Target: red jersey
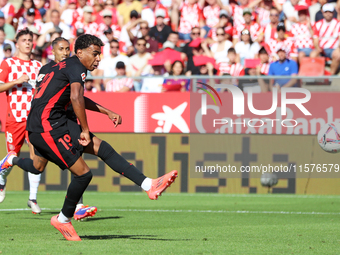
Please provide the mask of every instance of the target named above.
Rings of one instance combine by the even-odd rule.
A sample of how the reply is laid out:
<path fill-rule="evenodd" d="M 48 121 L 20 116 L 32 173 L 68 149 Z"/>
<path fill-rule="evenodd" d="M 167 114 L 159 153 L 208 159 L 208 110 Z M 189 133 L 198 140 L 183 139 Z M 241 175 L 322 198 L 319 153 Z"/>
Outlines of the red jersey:
<path fill-rule="evenodd" d="M 37 77 L 42 64 L 35 60 L 30 60 L 26 61 L 14 57 L 3 60 L 0 66 L 0 83 L 6 83 L 11 82 L 20 78 L 23 74 L 27 74 L 30 79 L 28 83 L 19 84 L 14 86 L 6 92 L 7 98 L 7 103 L 8 115 L 9 120 L 13 120 L 17 122 L 21 122 L 26 121 L 31 107 L 31 102 L 33 98 L 33 95 L 36 84 Z"/>

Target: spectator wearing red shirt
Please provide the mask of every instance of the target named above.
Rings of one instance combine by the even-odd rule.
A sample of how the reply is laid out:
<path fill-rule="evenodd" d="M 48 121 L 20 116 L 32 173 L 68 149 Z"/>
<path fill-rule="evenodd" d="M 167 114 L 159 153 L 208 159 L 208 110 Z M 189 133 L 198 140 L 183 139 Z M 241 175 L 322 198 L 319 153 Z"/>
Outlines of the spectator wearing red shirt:
<path fill-rule="evenodd" d="M 233 28 L 233 44 L 235 45 L 240 41 L 241 37 L 241 32 L 245 29 L 249 30 L 250 32 L 251 40 L 254 42 L 261 42 L 263 39 L 263 30 L 260 26 L 259 24 L 254 21 L 252 21 L 252 10 L 246 7 L 243 11 L 243 16 L 245 23 Z"/>
<path fill-rule="evenodd" d="M 77 21 L 81 21 L 83 18 L 83 9 L 86 5 L 87 4 L 86 0 L 78 0 L 78 7 L 74 13 L 73 11 L 73 17 L 72 26 L 74 26 Z"/>
<path fill-rule="evenodd" d="M 328 58 L 332 58 L 331 70 L 331 74 L 334 75 L 339 67 L 340 61 L 339 37 L 340 33 L 340 23 L 337 19 L 333 18 L 334 6 L 330 3 L 323 5 L 322 10 L 324 19 L 316 22 L 313 28 L 314 33 L 313 37 L 315 50 L 311 53 L 310 57 L 316 57 L 322 55 Z"/>
<path fill-rule="evenodd" d="M 282 7 L 278 0 L 256 0 L 254 1 L 258 3 L 257 6 L 258 6 L 255 10 L 257 14 L 257 22 L 258 22 L 260 26 L 264 28 L 266 25 L 270 23 L 270 10 L 274 7 L 276 7 L 280 13 L 282 11 Z"/>
<path fill-rule="evenodd" d="M 224 8 L 222 3 L 221 0 L 206 0 L 206 1 L 208 5 L 203 8 L 203 10 L 202 14 L 203 18 L 201 26 L 203 26 L 202 30 L 201 31 L 201 36 L 205 38 L 206 38 L 210 30 L 211 29 L 218 26 L 219 25 L 219 21 L 220 11 Z"/>
<path fill-rule="evenodd" d="M 286 37 L 286 30 L 285 26 L 283 22 L 280 22 L 277 27 L 277 30 L 278 38 L 274 39 L 271 38 L 267 44 L 266 45 L 266 49 L 267 49 L 270 56 L 271 62 L 276 61 L 279 59 L 277 53 L 279 49 L 284 49 L 286 53 L 286 56 L 288 56 L 295 61 L 297 61 L 298 54 L 297 51 L 296 46 L 292 38 Z"/>
<path fill-rule="evenodd" d="M 245 21 L 243 15 L 243 10 L 246 8 L 248 8 L 252 10 L 256 5 L 256 1 L 249 2 L 251 1 L 248 0 L 240 0 L 240 5 L 233 4 L 224 8 L 227 8 L 230 14 L 231 12 L 233 17 L 234 23 L 234 27 L 235 27 L 240 30 L 238 27 L 244 25 L 245 23 Z M 252 11 L 252 17 L 255 21 L 256 16 L 255 12 Z"/>
<path fill-rule="evenodd" d="M 112 24 L 118 25 L 118 14 L 117 9 L 113 0 L 106 0 L 104 4 L 104 8 L 100 13 L 101 16 L 104 17 L 104 12 L 111 11 L 112 13 L 111 18 L 112 16 Z"/>
<path fill-rule="evenodd" d="M 243 66 L 239 63 L 236 62 L 237 58 L 237 56 L 236 52 L 234 48 L 230 48 L 228 51 L 227 56 L 228 61 L 226 61 L 218 63 L 218 72 L 217 74 L 221 76 L 225 74 L 229 74 L 231 76 L 243 76 L 244 74 L 244 70 Z"/>
<path fill-rule="evenodd" d="M 309 56 L 312 51 L 313 47 L 312 33 L 312 28 L 308 18 L 308 7 L 306 6 L 304 7 L 300 7 L 304 9 L 302 9 L 298 11 L 299 21 L 292 26 L 291 32 L 293 35 L 296 47 L 297 47 L 298 55 L 298 59 L 300 63 L 301 58 L 306 57 L 304 56 Z"/>
<path fill-rule="evenodd" d="M 165 13 L 163 22 L 167 25 L 168 25 L 170 20 L 167 8 L 162 5 L 163 4 L 157 3 L 157 0 L 148 0 L 148 4 L 147 7 L 144 8 L 141 13 L 141 17 L 142 19 L 147 21 L 150 28 L 156 25 L 156 14 L 158 10 L 163 10 L 164 12 Z"/>
<path fill-rule="evenodd" d="M 264 39 L 265 43 L 268 43 L 270 39 L 274 39 L 277 38 L 277 31 L 276 31 L 278 23 L 279 23 L 279 16 L 280 16 L 279 12 L 276 8 L 272 8 L 270 11 L 270 23 L 266 25 L 266 26 L 264 29 Z"/>
<path fill-rule="evenodd" d="M 83 21 L 77 21 L 74 26 L 73 35 L 75 38 L 77 29 L 82 28 L 84 29 L 86 35 L 87 34 L 91 34 L 100 37 L 99 30 L 98 32 L 99 26 L 97 23 L 93 22 L 92 23 L 92 18 L 93 8 L 90 6 L 85 6 L 83 9 Z"/>
<path fill-rule="evenodd" d="M 103 17 L 103 22 L 99 24 L 99 29 L 98 27 L 99 33 L 100 34 L 102 38 L 104 34 L 104 31 L 108 29 L 109 26 L 111 28 L 113 32 L 113 36 L 116 38 L 119 38 L 121 33 L 121 29 L 117 23 L 116 25 L 113 21 L 112 11 L 107 9 L 104 9 L 101 13 L 101 14 Z"/>
<path fill-rule="evenodd" d="M 173 0 L 173 7 L 171 15 L 172 16 L 171 20 L 173 25 L 177 31 L 177 24 L 179 23 L 178 31 L 180 40 L 190 41 L 191 38 L 190 33 L 192 29 L 196 27 L 200 27 L 200 20 L 202 13 L 202 11 L 205 0 L 199 0 L 197 3 L 197 0 L 188 0 L 184 2 L 183 0 Z M 181 15 L 179 20 L 179 11 Z"/>
<path fill-rule="evenodd" d="M 211 28 L 208 34 L 208 38 L 210 38 L 213 40 L 208 42 L 211 44 L 218 41 L 218 37 L 217 39 L 217 34 L 216 32 L 219 27 L 223 27 L 225 31 L 227 40 L 232 40 L 233 33 L 233 29 L 232 24 L 230 21 L 230 17 L 227 11 L 223 9 L 220 11 L 219 18 L 219 22 L 216 27 Z"/>
<path fill-rule="evenodd" d="M 14 16 L 15 16 L 15 7 L 10 3 L 8 3 L 8 0 L 3 0 L 1 1 L 0 2 L 0 9 L 4 14 L 6 21 L 6 23 L 11 24 Z"/>
<path fill-rule="evenodd" d="M 115 78 L 111 80 L 110 80 L 104 84 L 105 90 L 105 91 L 110 92 L 126 92 L 130 91 L 133 87 L 133 81 L 132 79 L 127 77 L 122 77 L 124 78 Z M 116 65 L 116 68 L 117 76 L 125 76 L 126 74 L 126 67 L 124 62 L 122 61 L 118 61 Z"/>

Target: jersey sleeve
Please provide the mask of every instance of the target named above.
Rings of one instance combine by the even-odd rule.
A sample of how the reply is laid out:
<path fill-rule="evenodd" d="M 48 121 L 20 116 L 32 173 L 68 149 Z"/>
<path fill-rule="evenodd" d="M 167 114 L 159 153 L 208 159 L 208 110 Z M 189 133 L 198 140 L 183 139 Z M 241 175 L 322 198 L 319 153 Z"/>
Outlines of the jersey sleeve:
<path fill-rule="evenodd" d="M 85 68 L 79 63 L 80 64 L 75 64 L 70 68 L 65 68 L 65 74 L 67 77 L 71 86 L 72 83 L 79 83 L 83 86 L 84 84 L 87 72 Z M 72 63 L 71 61 L 70 64 Z"/>
<path fill-rule="evenodd" d="M 7 62 L 8 61 L 3 60 L 1 63 L 0 68 L 0 83 L 7 83 L 8 81 L 8 75 L 10 71 L 10 68 Z"/>

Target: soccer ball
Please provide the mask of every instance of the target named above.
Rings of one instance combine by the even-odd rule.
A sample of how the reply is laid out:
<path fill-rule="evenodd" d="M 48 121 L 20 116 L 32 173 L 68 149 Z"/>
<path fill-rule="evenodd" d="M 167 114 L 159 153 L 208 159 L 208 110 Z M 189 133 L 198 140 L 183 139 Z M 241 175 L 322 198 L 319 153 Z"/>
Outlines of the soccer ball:
<path fill-rule="evenodd" d="M 325 151 L 331 153 L 336 153 L 340 152 L 340 123 L 332 122 L 333 123 L 328 123 L 322 127 L 318 133 L 318 137 L 317 137 L 320 147 Z"/>
<path fill-rule="evenodd" d="M 262 186 L 267 187 L 271 187 L 277 184 L 278 183 L 278 179 L 276 174 L 272 173 L 266 173 L 262 174 L 261 178 L 261 182 Z"/>

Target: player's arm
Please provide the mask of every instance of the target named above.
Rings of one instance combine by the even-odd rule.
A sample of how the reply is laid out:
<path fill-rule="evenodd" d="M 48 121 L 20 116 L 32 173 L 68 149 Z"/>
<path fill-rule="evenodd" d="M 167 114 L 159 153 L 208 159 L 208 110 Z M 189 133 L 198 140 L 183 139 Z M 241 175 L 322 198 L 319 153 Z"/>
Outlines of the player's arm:
<path fill-rule="evenodd" d="M 80 123 L 80 124 L 82 131 L 79 142 L 82 146 L 87 146 L 90 142 L 91 141 L 89 133 L 89 129 L 86 116 L 85 109 L 84 89 L 82 85 L 78 82 L 75 82 L 71 83 L 71 90 L 70 99 L 75 113 Z"/>
<path fill-rule="evenodd" d="M 29 76 L 27 74 L 23 74 L 20 78 L 11 82 L 5 83 L 0 83 L 0 93 L 6 91 L 10 89 L 16 85 L 21 84 L 25 82 L 28 82 L 29 80 Z"/>
<path fill-rule="evenodd" d="M 90 99 L 86 97 L 84 97 L 85 103 L 85 107 L 88 111 L 89 110 L 101 113 L 106 114 L 115 125 L 115 127 L 122 123 L 122 118 L 119 114 L 115 113 L 108 109 L 98 104 Z"/>

